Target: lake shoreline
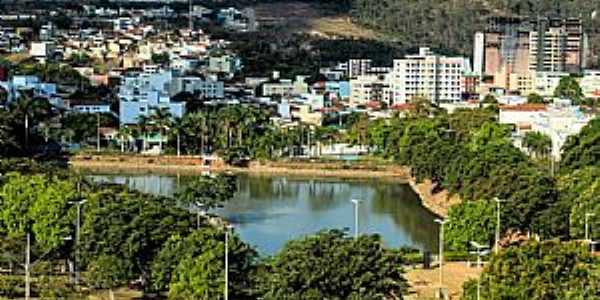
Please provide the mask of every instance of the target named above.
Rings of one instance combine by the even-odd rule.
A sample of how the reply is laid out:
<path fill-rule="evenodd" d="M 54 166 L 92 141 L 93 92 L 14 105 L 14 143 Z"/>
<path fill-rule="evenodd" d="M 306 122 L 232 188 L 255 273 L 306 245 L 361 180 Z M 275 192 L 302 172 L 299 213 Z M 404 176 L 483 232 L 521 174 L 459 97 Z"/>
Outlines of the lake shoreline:
<path fill-rule="evenodd" d="M 69 163 L 74 170 L 84 170 L 97 173 L 120 174 L 144 174 L 153 173 L 173 175 L 199 175 L 211 172 L 230 172 L 238 174 L 246 174 L 254 176 L 292 176 L 301 178 L 320 179 L 365 180 L 378 180 L 405 184 L 409 184 L 421 200 L 422 205 L 433 213 L 441 217 L 447 217 L 449 207 L 462 201 L 457 195 L 451 195 L 446 191 L 431 193 L 433 185 L 429 179 L 419 183 L 411 176 L 409 168 L 388 163 L 385 164 L 367 161 L 363 162 L 351 162 L 287 161 L 253 162 L 246 168 L 228 166 L 223 164 L 218 164 L 208 167 L 202 165 L 202 159 L 198 156 L 187 156 L 183 157 L 167 156 L 97 155 L 89 156 L 73 156 Z"/>

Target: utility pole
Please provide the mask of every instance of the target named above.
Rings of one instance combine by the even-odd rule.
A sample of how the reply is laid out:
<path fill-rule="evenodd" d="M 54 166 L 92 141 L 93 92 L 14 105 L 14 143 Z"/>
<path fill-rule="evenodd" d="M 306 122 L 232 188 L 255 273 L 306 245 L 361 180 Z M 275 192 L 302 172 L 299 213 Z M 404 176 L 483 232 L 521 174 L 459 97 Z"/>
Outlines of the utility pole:
<path fill-rule="evenodd" d="M 192 4 L 192 0 L 189 0 L 189 25 L 190 35 L 193 30 L 193 18 L 192 11 L 193 9 Z"/>
<path fill-rule="evenodd" d="M 449 221 L 440 219 L 436 219 L 433 221 L 439 224 L 440 224 L 440 230 L 439 239 L 440 237 L 439 246 L 439 282 L 440 292 L 443 286 L 443 262 L 444 240 L 444 225 Z"/>
<path fill-rule="evenodd" d="M 593 213 L 586 213 L 585 216 L 585 240 L 586 242 L 590 242 L 591 240 L 590 234 L 589 218 L 596 215 Z"/>
<path fill-rule="evenodd" d="M 96 114 L 97 118 L 97 152 L 100 152 L 100 114 L 98 113 Z"/>
<path fill-rule="evenodd" d="M 80 229 L 81 225 L 81 211 L 82 205 L 86 203 L 88 201 L 86 200 L 79 200 L 81 201 L 71 202 L 71 203 L 76 205 L 77 209 L 76 230 L 76 235 L 75 240 L 76 244 L 75 253 L 75 257 L 73 261 L 74 263 L 75 280 L 75 285 L 78 285 L 79 283 L 80 276 L 77 265 L 78 261 L 77 261 L 79 254 Z M 78 192 L 80 188 L 80 183 L 78 183 Z"/>
<path fill-rule="evenodd" d="M 26 300 L 30 300 L 30 235 L 29 230 L 26 235 L 26 247 L 25 268 L 25 298 Z"/>
<path fill-rule="evenodd" d="M 229 264 L 228 257 L 228 247 L 229 231 L 233 229 L 233 225 L 227 225 L 225 229 L 225 278 L 224 299 L 228 300 L 228 280 L 229 282 L 228 275 Z"/>
<path fill-rule="evenodd" d="M 505 200 L 497 197 L 493 199 L 496 201 L 496 240 L 494 244 L 494 253 L 497 254 L 500 250 L 500 203 L 504 202 L 508 202 Z"/>
<path fill-rule="evenodd" d="M 359 235 L 359 224 L 358 207 L 361 201 L 361 200 L 356 199 L 352 199 L 351 201 L 354 205 L 354 235 L 355 239 L 358 239 Z"/>

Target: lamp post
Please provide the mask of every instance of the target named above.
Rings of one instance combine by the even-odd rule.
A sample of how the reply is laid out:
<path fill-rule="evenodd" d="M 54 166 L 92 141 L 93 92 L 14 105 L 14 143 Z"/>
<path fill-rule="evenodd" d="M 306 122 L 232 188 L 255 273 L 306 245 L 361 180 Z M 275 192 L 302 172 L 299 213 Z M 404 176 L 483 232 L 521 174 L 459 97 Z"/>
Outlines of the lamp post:
<path fill-rule="evenodd" d="M 484 245 L 482 245 L 474 241 L 470 241 L 471 245 L 476 249 L 477 259 L 477 266 L 480 271 L 481 269 L 482 264 L 481 257 L 486 255 L 489 254 L 488 246 Z M 477 285 L 477 300 L 481 300 L 481 273 L 478 278 Z"/>
<path fill-rule="evenodd" d="M 501 203 L 506 201 L 507 200 L 503 200 L 496 197 L 494 200 L 497 204 L 497 220 L 495 236 L 495 243 L 494 248 L 495 254 L 498 254 L 499 250 L 500 234 L 500 220 L 501 222 L 500 215 Z"/>
<path fill-rule="evenodd" d="M 80 276 L 79 273 L 77 266 L 77 260 L 79 253 L 80 230 L 81 224 L 81 209 L 82 205 L 86 203 L 88 201 L 84 199 L 84 200 L 68 202 L 71 204 L 75 204 L 77 207 L 76 231 L 75 243 L 75 251 L 76 251 L 74 260 L 73 261 L 73 266 L 75 274 L 75 285 L 78 285 Z"/>
<path fill-rule="evenodd" d="M 440 289 L 442 288 L 443 284 L 443 261 L 444 241 L 444 225 L 449 221 L 440 219 L 436 219 L 433 221 L 439 224 L 440 224 L 440 231 L 439 252 L 439 282 Z"/>
<path fill-rule="evenodd" d="M 228 244 L 229 234 L 230 230 L 233 230 L 234 226 L 230 224 L 226 226 L 225 231 L 225 278 L 224 299 L 228 300 L 228 280 L 229 282 L 228 275 L 229 264 L 228 257 Z"/>
<path fill-rule="evenodd" d="M 206 211 L 204 209 L 204 204 L 200 202 L 196 202 L 196 206 L 198 207 L 197 214 L 197 229 L 201 228 L 200 227 L 200 222 L 201 216 L 202 216 L 206 215 Z"/>
<path fill-rule="evenodd" d="M 359 224 L 358 207 L 361 201 L 362 200 L 356 199 L 352 199 L 351 202 L 353 203 L 354 207 L 354 235 L 355 239 L 358 239 L 359 235 Z"/>
<path fill-rule="evenodd" d="M 591 236 L 590 238 L 590 233 L 589 218 L 595 216 L 595 214 L 593 213 L 586 213 L 585 216 L 585 240 L 586 242 L 590 242 Z"/>
<path fill-rule="evenodd" d="M 25 265 L 25 299 L 30 300 L 31 290 L 31 268 L 37 261 L 32 264 L 30 258 L 31 256 L 31 242 L 29 230 L 26 235 L 26 242 Z M 72 240 L 72 236 L 67 236 L 61 240 L 66 241 Z M 37 259 L 38 261 L 50 252 L 51 251 L 45 253 Z"/>
<path fill-rule="evenodd" d="M 100 114 L 98 113 L 96 114 L 97 118 L 97 148 L 97 152 L 100 152 Z"/>

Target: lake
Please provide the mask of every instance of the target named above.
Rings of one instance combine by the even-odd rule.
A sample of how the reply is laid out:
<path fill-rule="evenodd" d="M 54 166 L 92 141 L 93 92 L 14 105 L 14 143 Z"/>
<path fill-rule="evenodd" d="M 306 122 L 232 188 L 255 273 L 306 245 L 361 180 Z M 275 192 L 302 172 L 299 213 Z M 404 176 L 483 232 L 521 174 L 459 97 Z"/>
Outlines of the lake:
<path fill-rule="evenodd" d="M 358 211 L 359 221 L 359 230 L 361 234 L 381 234 L 386 246 L 393 247 L 407 246 L 430 251 L 437 249 L 438 237 L 438 226 L 432 221 L 437 217 L 421 205 L 418 197 L 409 185 L 387 181 L 369 180 L 311 179 L 288 176 L 269 177 L 240 175 L 238 181 L 238 189 L 235 197 L 221 208 L 211 212 L 221 216 L 234 224 L 236 233 L 245 241 L 255 246 L 262 253 L 273 254 L 283 247 L 286 241 L 328 229 L 347 229 L 349 234 L 354 234 L 354 205 L 350 199 L 361 199 Z M 176 191 L 178 186 L 192 178 L 188 176 L 150 175 L 120 175 L 90 175 L 93 180 L 124 184 L 134 189 L 151 194 L 170 196 Z"/>

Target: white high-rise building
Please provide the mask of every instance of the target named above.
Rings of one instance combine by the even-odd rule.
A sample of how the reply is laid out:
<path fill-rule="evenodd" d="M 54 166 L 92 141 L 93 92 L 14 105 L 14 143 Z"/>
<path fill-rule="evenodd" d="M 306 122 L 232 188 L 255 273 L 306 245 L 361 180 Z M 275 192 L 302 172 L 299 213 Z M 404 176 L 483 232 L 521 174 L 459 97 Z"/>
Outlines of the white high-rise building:
<path fill-rule="evenodd" d="M 474 47 L 473 60 L 474 70 L 473 70 L 476 75 L 480 75 L 484 74 L 484 68 L 485 40 L 485 36 L 483 32 L 476 32 L 474 42 Z"/>
<path fill-rule="evenodd" d="M 465 72 L 470 71 L 470 67 L 468 59 L 463 57 L 447 57 L 434 54 L 429 48 L 420 48 L 419 54 L 407 56 L 403 59 L 398 59 L 394 60 L 393 73 L 393 98 L 395 103 L 398 104 L 409 102 L 413 97 L 424 97 L 433 102 L 444 103 L 449 103 L 460 102 L 465 91 L 464 76 Z"/>

